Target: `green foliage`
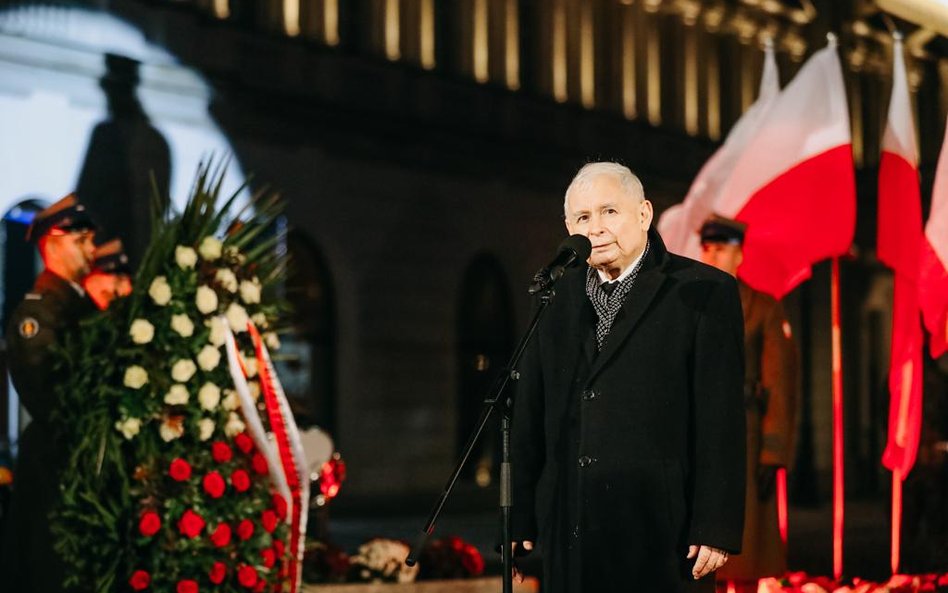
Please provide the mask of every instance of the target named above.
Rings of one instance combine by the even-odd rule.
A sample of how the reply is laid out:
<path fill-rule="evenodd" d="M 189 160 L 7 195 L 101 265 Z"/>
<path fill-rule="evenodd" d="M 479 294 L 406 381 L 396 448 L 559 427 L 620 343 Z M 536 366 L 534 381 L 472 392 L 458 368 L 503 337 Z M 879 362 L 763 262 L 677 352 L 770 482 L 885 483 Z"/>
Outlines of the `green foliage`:
<path fill-rule="evenodd" d="M 138 589 L 173 591 L 182 580 L 194 580 L 202 590 L 247 591 L 251 571 L 268 589 L 286 578 L 282 570 L 287 527 L 283 521 L 271 521 L 283 506 L 273 497 L 264 462 L 243 432 L 244 421 L 227 367 L 220 318 L 230 319 L 246 361 L 253 367 L 252 348 L 243 323 L 249 317 L 267 339 L 284 307 L 276 298 L 277 286 L 285 277 L 285 254 L 278 253 L 274 222 L 280 211 L 280 200 L 265 189 L 256 193 L 245 207 L 234 213 L 241 189 L 220 201 L 227 162 L 201 164 L 185 210 L 178 215 L 155 196 L 152 225 L 152 241 L 135 276 L 133 293 L 80 325 L 79 331 L 64 338 L 63 364 L 69 380 L 59 386 L 58 424 L 67 428 L 62 436 L 70 456 L 62 476 L 62 501 L 51 517 L 57 550 L 66 561 L 68 588 L 102 593 Z M 187 537 L 178 523 L 189 512 L 205 521 L 196 537 Z M 226 546 L 212 540 L 211 533 L 224 523 L 234 532 Z M 187 479 L 174 478 L 169 468 L 176 459 L 187 463 L 191 473 Z M 252 537 L 238 538 L 238 525 L 246 520 L 254 526 Z M 212 455 L 212 446 L 232 451 L 230 458 Z M 153 534 L 143 524 L 157 517 L 161 524 Z M 244 472 L 249 478 L 246 490 L 234 476 Z M 217 562 L 225 573 L 211 578 Z M 205 485 L 207 479 L 218 485 L 219 493 Z"/>

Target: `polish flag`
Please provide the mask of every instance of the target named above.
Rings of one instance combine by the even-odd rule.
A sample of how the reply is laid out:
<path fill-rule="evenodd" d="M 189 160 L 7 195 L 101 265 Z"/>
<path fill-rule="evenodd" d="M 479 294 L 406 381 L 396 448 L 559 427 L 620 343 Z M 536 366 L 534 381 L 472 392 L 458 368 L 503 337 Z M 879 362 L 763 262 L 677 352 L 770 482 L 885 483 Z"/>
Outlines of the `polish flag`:
<path fill-rule="evenodd" d="M 715 212 L 720 199 L 722 190 L 739 161 L 747 156 L 746 147 L 757 132 L 764 118 L 780 91 L 778 73 L 772 42 L 768 40 L 765 50 L 764 67 L 757 100 L 734 125 L 724 143 L 700 170 L 682 203 L 672 206 L 661 215 L 657 224 L 657 229 L 669 251 L 698 260 L 701 254 L 699 231 L 703 223 Z"/>
<path fill-rule="evenodd" d="M 836 37 L 830 36 L 829 44 L 810 58 L 793 80 L 774 100 L 722 188 L 715 209 L 718 214 L 745 222 L 748 226 L 744 244 L 744 261 L 737 273 L 748 284 L 779 299 L 810 276 L 812 263 L 846 253 L 851 245 L 855 226 L 855 184 L 849 116 L 842 71 L 836 51 Z"/>
<path fill-rule="evenodd" d="M 930 349 L 933 358 L 937 358 L 948 351 L 948 127 L 945 136 L 937 166 L 931 202 L 931 209 L 921 244 L 921 257 L 919 287 L 920 304 L 926 327 L 931 334 Z"/>
<path fill-rule="evenodd" d="M 883 136 L 878 185 L 878 230 L 877 251 L 879 260 L 894 271 L 894 297 L 889 379 L 890 402 L 888 442 L 882 458 L 883 465 L 904 479 L 914 464 L 918 446 L 921 421 L 922 393 L 922 359 L 923 341 L 919 305 L 919 253 L 922 237 L 922 219 L 919 183 L 917 143 L 903 56 L 901 35 L 896 35 L 894 42 L 894 62 L 893 85 L 888 114 L 888 122 Z"/>

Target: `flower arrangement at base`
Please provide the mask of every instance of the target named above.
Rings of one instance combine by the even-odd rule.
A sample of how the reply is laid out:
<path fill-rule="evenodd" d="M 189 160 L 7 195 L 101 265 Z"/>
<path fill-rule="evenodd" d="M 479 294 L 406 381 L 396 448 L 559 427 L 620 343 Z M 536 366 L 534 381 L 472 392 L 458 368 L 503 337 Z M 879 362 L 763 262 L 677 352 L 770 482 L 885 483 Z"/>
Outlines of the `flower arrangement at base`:
<path fill-rule="evenodd" d="M 232 212 L 238 193 L 217 204 L 226 166 L 202 164 L 191 196 L 182 214 L 156 209 L 151 242 L 136 276 L 132 296 L 112 304 L 108 311 L 83 323 L 80 331 L 65 342 L 65 358 L 70 381 L 58 394 L 62 404 L 56 413 L 61 425 L 73 427 L 64 437 L 72 454 L 62 477 L 63 500 L 51 519 L 58 550 L 67 565 L 67 587 L 96 591 L 255 592 L 289 590 L 288 501 L 274 489 L 266 456 L 252 436 L 224 352 L 228 324 L 235 334 L 251 396 L 260 397 L 255 354 L 247 330 L 250 318 L 266 339 L 283 308 L 272 296 L 285 271 L 285 258 L 274 249 L 278 239 L 271 230 L 280 206 L 276 198 L 258 193 L 241 212 L 254 214 L 241 222 Z M 266 414 L 260 414 L 265 431 L 268 427 Z"/>
<path fill-rule="evenodd" d="M 408 583 L 416 581 L 471 578 L 483 575 L 485 561 L 476 547 L 456 536 L 449 536 L 445 538 L 429 541 L 419 556 L 419 562 L 413 568 L 403 564 L 409 553 L 409 547 L 404 541 L 381 538 L 374 538 L 361 545 L 356 554 L 350 556 L 336 546 L 321 541 L 311 541 L 307 544 L 304 562 L 304 581 L 311 583 Z"/>
<path fill-rule="evenodd" d="M 408 544 L 398 540 L 382 538 L 375 538 L 361 545 L 356 554 L 350 557 L 350 582 L 372 582 L 409 583 L 414 581 L 419 571 L 419 566 L 408 567 L 404 562 L 410 551 Z"/>
<path fill-rule="evenodd" d="M 419 558 L 420 573 L 419 580 L 470 578 L 482 575 L 484 571 L 484 560 L 478 549 L 473 545 L 456 536 L 449 536 L 431 542 L 426 546 Z"/>
<path fill-rule="evenodd" d="M 948 574 L 902 575 L 894 575 L 885 583 L 877 583 L 858 578 L 842 582 L 837 582 L 827 577 L 807 575 L 803 572 L 791 572 L 780 579 L 772 578 L 761 579 L 758 584 L 758 593 L 948 593 Z"/>

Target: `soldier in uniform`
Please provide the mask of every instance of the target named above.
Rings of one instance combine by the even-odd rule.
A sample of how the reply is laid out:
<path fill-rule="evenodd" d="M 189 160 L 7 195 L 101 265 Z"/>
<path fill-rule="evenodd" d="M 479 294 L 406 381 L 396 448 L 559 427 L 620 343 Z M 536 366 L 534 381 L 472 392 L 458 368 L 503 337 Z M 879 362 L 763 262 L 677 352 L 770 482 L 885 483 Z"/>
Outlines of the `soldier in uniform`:
<path fill-rule="evenodd" d="M 48 515 L 55 505 L 59 489 L 59 469 L 65 461 L 66 453 L 57 442 L 57 429 L 49 417 L 55 406 L 55 346 L 60 343 L 63 333 L 74 327 L 81 318 L 95 311 L 95 307 L 80 283 L 89 270 L 94 251 L 94 224 L 74 195 L 69 195 L 37 214 L 27 234 L 27 239 L 36 242 L 44 264 L 32 290 L 13 312 L 6 334 L 11 377 L 20 399 L 32 419 L 20 439 L 11 511 L 3 541 L 2 570 L 4 588 L 19 593 L 51 593 L 62 590 L 64 575 L 62 563 L 54 550 Z"/>
<path fill-rule="evenodd" d="M 94 255 L 94 260 L 91 271 L 83 280 L 83 287 L 100 310 L 106 310 L 114 299 L 128 296 L 132 291 L 131 276 L 131 269 L 121 239 L 114 239 L 96 247 Z"/>
<path fill-rule="evenodd" d="M 781 302 L 738 281 L 745 327 L 745 401 L 747 436 L 747 470 L 745 508 L 745 523 L 742 551 L 718 572 L 718 581 L 733 581 L 735 591 L 756 592 L 759 578 L 783 575 L 786 571 L 786 550 L 780 538 L 775 490 L 777 470 L 789 466 L 792 451 L 796 402 L 796 350 L 789 325 Z M 701 228 L 702 260 L 736 277 L 743 258 L 743 243 L 746 225 L 737 221 L 713 215 Z"/>

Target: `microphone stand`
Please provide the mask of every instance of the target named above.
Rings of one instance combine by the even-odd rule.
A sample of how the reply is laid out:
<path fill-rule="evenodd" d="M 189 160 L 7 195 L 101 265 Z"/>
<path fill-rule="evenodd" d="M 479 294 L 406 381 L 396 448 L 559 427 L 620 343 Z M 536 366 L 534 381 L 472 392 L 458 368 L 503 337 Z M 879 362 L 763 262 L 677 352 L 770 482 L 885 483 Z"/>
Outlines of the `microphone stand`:
<path fill-rule="evenodd" d="M 498 377 L 484 401 L 480 417 L 462 452 L 455 468 L 448 480 L 442 493 L 434 505 L 425 524 L 413 545 L 405 563 L 409 566 L 414 566 L 421 551 L 432 532 L 445 504 L 486 425 L 491 414 L 501 401 L 501 397 L 510 380 L 519 380 L 519 373 L 516 368 L 544 313 L 555 295 L 552 285 L 562 276 L 562 272 L 554 278 L 542 277 L 544 269 L 535 276 L 530 292 L 538 297 L 538 304 L 528 327 L 503 371 Z M 502 462 L 500 468 L 500 506 L 502 526 L 502 539 L 501 550 L 503 569 L 503 593 L 512 593 L 512 529 L 511 520 L 512 498 L 510 448 L 510 434 L 513 399 L 509 397 L 502 402 L 501 411 Z"/>

